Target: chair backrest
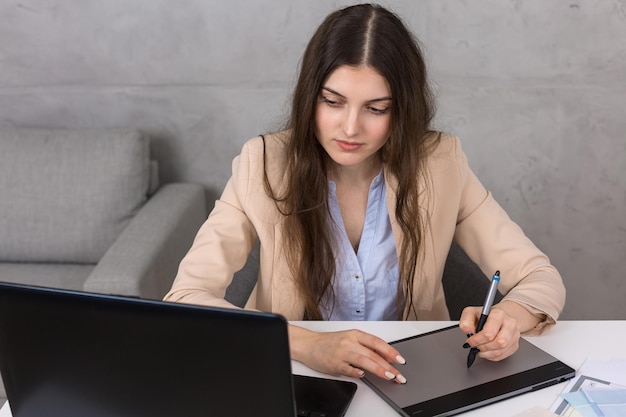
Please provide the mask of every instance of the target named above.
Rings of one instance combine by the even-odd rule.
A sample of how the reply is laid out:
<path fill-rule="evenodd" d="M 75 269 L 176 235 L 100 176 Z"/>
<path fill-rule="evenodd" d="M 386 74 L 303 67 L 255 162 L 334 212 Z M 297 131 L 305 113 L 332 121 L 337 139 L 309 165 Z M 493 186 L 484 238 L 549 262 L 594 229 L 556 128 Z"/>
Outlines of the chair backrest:
<path fill-rule="evenodd" d="M 227 289 L 225 299 L 235 305 L 241 307 L 245 305 L 258 279 L 260 256 L 260 245 L 257 239 L 256 243 L 248 257 L 247 261 L 243 268 L 236 273 L 231 284 Z"/>
<path fill-rule="evenodd" d="M 452 320 L 458 320 L 463 309 L 467 306 L 482 306 L 490 286 L 490 282 L 489 278 L 485 276 L 478 266 L 470 259 L 460 246 L 453 242 L 450 249 L 446 262 L 442 279 L 447 307 Z M 502 298 L 501 294 L 497 292 L 495 302 L 499 302 Z"/>

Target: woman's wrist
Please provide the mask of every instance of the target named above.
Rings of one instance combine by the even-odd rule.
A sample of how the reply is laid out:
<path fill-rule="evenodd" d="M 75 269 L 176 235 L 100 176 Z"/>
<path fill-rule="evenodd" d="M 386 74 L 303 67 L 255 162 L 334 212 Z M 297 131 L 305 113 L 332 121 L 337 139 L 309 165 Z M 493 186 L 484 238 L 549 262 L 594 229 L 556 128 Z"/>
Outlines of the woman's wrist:
<path fill-rule="evenodd" d="M 305 355 L 305 346 L 308 344 L 303 340 L 309 336 L 313 335 L 313 332 L 305 328 L 289 324 L 288 327 L 288 332 L 290 351 L 291 359 L 304 363 L 303 358 Z"/>
<path fill-rule="evenodd" d="M 524 333 L 535 328 L 543 319 L 532 313 L 520 304 L 512 301 L 504 300 L 493 306 L 493 309 L 499 309 L 505 312 L 510 317 L 516 320 L 520 333 Z"/>

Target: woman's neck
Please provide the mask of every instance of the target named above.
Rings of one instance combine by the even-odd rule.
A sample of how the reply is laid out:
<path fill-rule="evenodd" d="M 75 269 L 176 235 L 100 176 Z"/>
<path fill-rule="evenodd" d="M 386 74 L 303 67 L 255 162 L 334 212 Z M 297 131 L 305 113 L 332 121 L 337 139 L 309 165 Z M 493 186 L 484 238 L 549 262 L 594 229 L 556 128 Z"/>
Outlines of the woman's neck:
<path fill-rule="evenodd" d="M 374 178 L 379 174 L 382 167 L 382 161 L 377 157 L 357 165 L 351 166 L 341 166 L 331 161 L 329 169 L 329 179 L 335 182 L 348 185 L 353 184 L 366 184 L 369 186 Z"/>

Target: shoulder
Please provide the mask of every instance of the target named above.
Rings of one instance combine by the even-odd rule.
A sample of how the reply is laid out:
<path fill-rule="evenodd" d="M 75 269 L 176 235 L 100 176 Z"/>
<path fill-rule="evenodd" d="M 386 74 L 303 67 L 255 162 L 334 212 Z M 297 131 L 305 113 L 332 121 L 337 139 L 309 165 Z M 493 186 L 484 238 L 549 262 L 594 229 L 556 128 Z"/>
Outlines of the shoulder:
<path fill-rule="evenodd" d="M 258 136 L 250 139 L 245 142 L 240 153 L 233 161 L 233 179 L 239 188 L 245 187 L 250 192 L 260 192 L 264 190 L 264 179 L 266 175 L 272 185 L 280 184 L 285 174 L 285 169 L 287 162 L 286 151 L 286 147 L 288 139 L 288 132 L 279 132 L 270 134 Z"/>
<path fill-rule="evenodd" d="M 242 148 L 239 158 L 243 160 L 247 160 L 251 163 L 258 163 L 271 162 L 272 166 L 277 160 L 285 159 L 285 153 L 288 137 L 288 132 L 279 132 L 270 134 L 262 135 L 257 136 L 246 141 Z"/>
<path fill-rule="evenodd" d="M 245 142 L 237 159 L 244 160 L 252 163 L 257 162 L 261 162 L 278 158 L 285 158 L 285 151 L 288 138 L 288 132 L 279 132 L 277 133 L 266 134 L 253 137 Z"/>
<path fill-rule="evenodd" d="M 445 132 L 431 132 L 426 139 L 426 146 L 428 157 L 432 159 L 450 157 L 457 157 L 463 153 L 460 140 L 458 137 Z"/>
<path fill-rule="evenodd" d="M 469 168 L 468 163 L 459 138 L 450 134 L 442 132 L 436 132 L 427 137 L 426 147 L 427 151 L 426 162 L 427 169 L 432 175 L 443 174 L 450 175 L 452 170 L 462 177 L 466 175 Z"/>
<path fill-rule="evenodd" d="M 274 133 L 259 135 L 248 140 L 243 144 L 242 152 L 248 152 L 252 154 L 262 154 L 265 150 L 274 153 L 285 148 L 289 137 L 289 131 L 283 131 Z"/>

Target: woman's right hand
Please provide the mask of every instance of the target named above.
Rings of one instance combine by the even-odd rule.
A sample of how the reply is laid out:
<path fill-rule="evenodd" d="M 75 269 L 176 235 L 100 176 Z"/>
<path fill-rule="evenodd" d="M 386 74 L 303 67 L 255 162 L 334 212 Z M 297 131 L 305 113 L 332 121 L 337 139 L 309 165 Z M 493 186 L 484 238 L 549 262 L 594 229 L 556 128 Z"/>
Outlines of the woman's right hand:
<path fill-rule="evenodd" d="M 296 360 L 317 371 L 332 375 L 340 375 L 358 378 L 364 377 L 366 371 L 388 380 L 393 380 L 398 383 L 406 383 L 406 378 L 390 363 L 404 364 L 405 360 L 398 351 L 383 340 L 375 336 L 359 330 L 352 330 L 333 332 L 316 332 L 289 324 L 289 340 L 292 359 Z"/>

